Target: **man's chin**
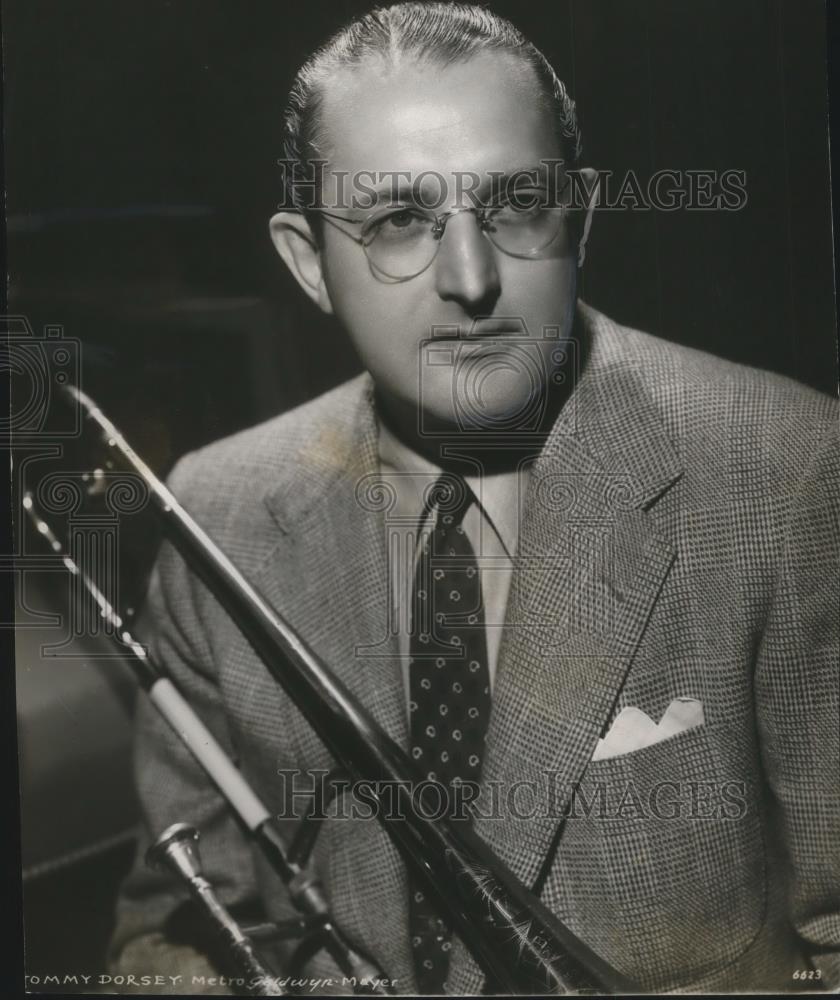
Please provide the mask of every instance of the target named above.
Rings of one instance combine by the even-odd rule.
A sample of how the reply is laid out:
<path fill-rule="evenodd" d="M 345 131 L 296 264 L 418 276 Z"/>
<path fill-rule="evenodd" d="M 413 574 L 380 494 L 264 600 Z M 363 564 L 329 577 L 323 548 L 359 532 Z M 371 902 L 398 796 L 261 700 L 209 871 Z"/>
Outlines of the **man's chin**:
<path fill-rule="evenodd" d="M 468 435 L 493 436 L 537 433 L 542 425 L 545 406 L 541 398 L 529 397 L 523 400 L 494 400 L 492 405 L 483 404 L 479 407 L 471 398 L 457 400 L 447 408 L 434 409 L 427 406 L 418 412 L 418 427 L 427 433 L 436 433 L 447 436 Z"/>
<path fill-rule="evenodd" d="M 543 385 L 538 393 L 486 394 L 478 401 L 473 395 L 454 392 L 451 382 L 445 387 L 434 386 L 440 392 L 429 392 L 410 400 L 378 393 L 378 405 L 380 416 L 397 436 L 423 454 L 439 455 L 441 445 L 475 444 L 485 451 L 491 445 L 509 450 L 521 442 L 524 446 L 541 437 L 551 424 L 556 407 Z"/>

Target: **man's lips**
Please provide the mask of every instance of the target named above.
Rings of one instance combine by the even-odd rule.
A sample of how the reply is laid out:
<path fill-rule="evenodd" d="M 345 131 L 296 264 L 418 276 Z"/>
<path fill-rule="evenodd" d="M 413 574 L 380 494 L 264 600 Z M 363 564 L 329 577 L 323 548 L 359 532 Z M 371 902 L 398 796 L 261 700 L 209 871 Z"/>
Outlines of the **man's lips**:
<path fill-rule="evenodd" d="M 449 341 L 467 341 L 491 339 L 503 337 L 514 337 L 523 335 L 522 323 L 510 318 L 487 318 L 477 320 L 469 324 L 458 325 L 454 324 L 448 328 L 446 333 L 434 337 L 434 340 Z"/>

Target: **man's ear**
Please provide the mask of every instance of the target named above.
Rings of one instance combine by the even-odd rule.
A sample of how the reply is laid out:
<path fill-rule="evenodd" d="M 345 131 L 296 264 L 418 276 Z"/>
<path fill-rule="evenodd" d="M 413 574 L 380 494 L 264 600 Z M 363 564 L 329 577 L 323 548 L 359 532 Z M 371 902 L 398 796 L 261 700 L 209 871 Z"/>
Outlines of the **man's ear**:
<path fill-rule="evenodd" d="M 271 237 L 277 251 L 303 290 L 325 313 L 332 314 L 333 308 L 325 283 L 320 250 L 309 221 L 301 213 L 282 211 L 272 217 L 269 224 Z"/>
<path fill-rule="evenodd" d="M 578 247 L 578 268 L 582 268 L 585 258 L 586 245 L 591 228 L 595 207 L 599 201 L 600 193 L 600 180 L 598 171 L 590 167 L 578 170 L 583 182 L 581 186 L 587 195 L 587 202 L 581 236 Z"/>

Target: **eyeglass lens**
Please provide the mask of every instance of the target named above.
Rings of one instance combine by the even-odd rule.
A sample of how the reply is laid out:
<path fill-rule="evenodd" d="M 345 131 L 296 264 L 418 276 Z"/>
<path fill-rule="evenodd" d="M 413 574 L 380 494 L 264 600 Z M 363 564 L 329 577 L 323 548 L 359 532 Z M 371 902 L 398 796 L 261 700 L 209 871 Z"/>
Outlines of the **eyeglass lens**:
<path fill-rule="evenodd" d="M 363 245 L 373 268 L 387 277 L 404 279 L 418 275 L 432 263 L 438 251 L 451 214 L 438 217 L 434 213 L 412 207 L 395 209 L 379 215 L 369 221 L 362 231 Z M 538 256 L 554 242 L 561 228 L 564 212 L 563 207 L 544 207 L 539 205 L 524 207 L 505 205 L 491 210 L 466 210 L 475 215 L 482 230 L 497 249 L 509 255 L 530 258 Z"/>

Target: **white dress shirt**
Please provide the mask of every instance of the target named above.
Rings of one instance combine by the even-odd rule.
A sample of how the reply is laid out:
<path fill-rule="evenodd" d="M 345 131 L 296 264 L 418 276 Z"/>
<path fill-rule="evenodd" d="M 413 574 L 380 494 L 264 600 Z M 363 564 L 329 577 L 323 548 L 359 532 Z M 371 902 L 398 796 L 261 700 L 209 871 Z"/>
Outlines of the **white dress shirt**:
<path fill-rule="evenodd" d="M 397 631 L 407 706 L 410 699 L 409 655 L 412 594 L 416 560 L 422 532 L 433 528 L 432 517 L 427 516 L 422 524 L 425 491 L 443 473 L 441 468 L 409 448 L 380 422 L 379 437 L 380 470 L 387 489 L 392 491 L 392 502 L 386 516 L 388 539 L 388 566 L 392 606 L 392 628 Z M 494 681 L 519 535 L 520 512 L 529 473 L 527 467 L 520 470 L 464 476 L 478 502 L 471 504 L 461 524 L 476 554 L 482 591 L 491 692 Z"/>

